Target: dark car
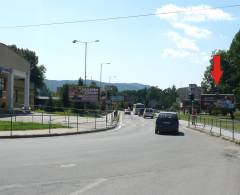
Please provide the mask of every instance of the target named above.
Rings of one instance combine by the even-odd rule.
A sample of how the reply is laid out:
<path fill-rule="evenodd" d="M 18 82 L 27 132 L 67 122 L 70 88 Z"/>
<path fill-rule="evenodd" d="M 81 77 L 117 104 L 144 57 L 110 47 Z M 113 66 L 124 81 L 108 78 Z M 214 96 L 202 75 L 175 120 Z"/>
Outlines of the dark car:
<path fill-rule="evenodd" d="M 179 122 L 177 113 L 173 112 L 160 112 L 156 120 L 155 131 L 156 134 L 163 133 L 178 133 L 179 126 Z"/>
<path fill-rule="evenodd" d="M 143 109 L 140 109 L 138 113 L 138 116 L 143 116 L 144 111 L 144 107 Z"/>

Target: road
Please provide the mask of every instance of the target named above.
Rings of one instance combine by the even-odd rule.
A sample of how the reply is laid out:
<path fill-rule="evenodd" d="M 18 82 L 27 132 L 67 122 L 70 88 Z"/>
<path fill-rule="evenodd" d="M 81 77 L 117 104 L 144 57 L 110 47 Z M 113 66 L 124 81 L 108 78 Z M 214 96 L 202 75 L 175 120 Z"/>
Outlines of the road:
<path fill-rule="evenodd" d="M 8 140 L 0 140 L 0 194 L 14 195 L 43 194 L 60 194 L 73 195 L 86 194 L 97 195 L 101 194 L 106 195 L 124 195 L 129 194 L 133 195 L 180 194 L 195 194 L 213 194 L 222 195 L 231 194 L 235 195 L 240 193 L 240 147 L 227 141 L 188 129 L 181 125 L 180 128 L 181 133 L 177 136 L 169 135 L 154 135 L 154 119 L 146 119 L 136 116 L 124 116 L 121 128 L 110 131 L 93 134 L 89 134 L 59 137 L 18 139 Z"/>

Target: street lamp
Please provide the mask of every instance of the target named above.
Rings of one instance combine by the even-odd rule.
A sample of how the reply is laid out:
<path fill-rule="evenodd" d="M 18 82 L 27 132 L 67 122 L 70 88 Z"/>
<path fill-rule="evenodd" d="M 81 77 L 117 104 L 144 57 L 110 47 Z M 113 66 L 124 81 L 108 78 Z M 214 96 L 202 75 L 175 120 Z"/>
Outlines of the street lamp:
<path fill-rule="evenodd" d="M 85 41 L 73 40 L 72 43 L 81 43 L 85 44 L 85 87 L 86 85 L 86 76 L 87 78 L 86 73 L 87 59 L 87 47 L 88 43 L 94 43 L 99 42 L 99 40 L 91 41 Z"/>
<path fill-rule="evenodd" d="M 101 63 L 100 66 L 101 64 L 100 69 L 100 87 L 101 89 L 102 81 L 102 65 L 105 64 L 112 64 L 108 62 L 106 63 Z"/>

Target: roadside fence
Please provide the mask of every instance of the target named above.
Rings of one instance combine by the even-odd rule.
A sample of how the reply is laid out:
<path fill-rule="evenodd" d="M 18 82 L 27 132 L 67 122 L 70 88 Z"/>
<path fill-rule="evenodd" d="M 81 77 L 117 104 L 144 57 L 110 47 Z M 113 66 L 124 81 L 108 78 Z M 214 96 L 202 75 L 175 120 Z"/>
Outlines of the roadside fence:
<path fill-rule="evenodd" d="M 192 127 L 200 129 L 214 135 L 226 137 L 234 141 L 235 139 L 240 140 L 240 121 L 238 120 L 220 119 L 218 118 L 201 115 L 193 116 L 195 115 L 188 115 L 188 127 Z"/>
<path fill-rule="evenodd" d="M 21 112 L 3 113 L 0 114 L 0 132 L 1 134 L 13 136 L 23 134 L 21 133 L 27 134 L 28 130 L 32 130 L 37 131 L 37 133 L 44 134 L 71 133 L 85 131 L 94 131 L 102 129 L 112 128 L 118 125 L 119 115 L 118 111 L 110 110 L 95 110 L 60 108 L 63 110 L 60 112 L 49 112 L 41 111 L 38 109 L 34 109 L 28 113 Z"/>

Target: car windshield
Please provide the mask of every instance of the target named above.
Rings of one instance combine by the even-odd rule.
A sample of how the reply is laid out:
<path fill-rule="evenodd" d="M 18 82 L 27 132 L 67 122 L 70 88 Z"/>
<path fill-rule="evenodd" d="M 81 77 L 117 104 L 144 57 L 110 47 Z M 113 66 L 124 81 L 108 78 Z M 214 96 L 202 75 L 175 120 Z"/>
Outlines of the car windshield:
<path fill-rule="evenodd" d="M 159 116 L 159 118 L 164 119 L 177 119 L 177 115 L 176 114 L 168 113 L 160 113 Z"/>
<path fill-rule="evenodd" d="M 146 109 L 146 112 L 153 112 L 153 110 L 151 109 Z"/>
<path fill-rule="evenodd" d="M 136 105 L 136 108 L 144 108 L 144 105 Z"/>

